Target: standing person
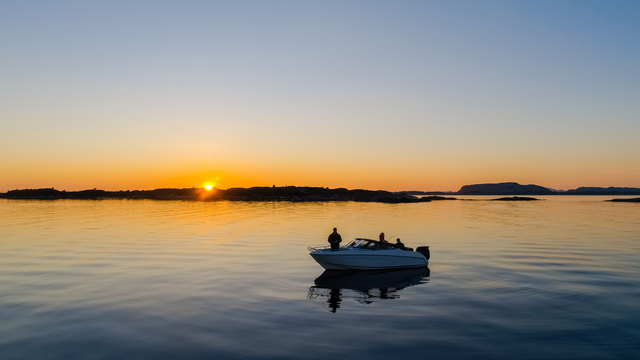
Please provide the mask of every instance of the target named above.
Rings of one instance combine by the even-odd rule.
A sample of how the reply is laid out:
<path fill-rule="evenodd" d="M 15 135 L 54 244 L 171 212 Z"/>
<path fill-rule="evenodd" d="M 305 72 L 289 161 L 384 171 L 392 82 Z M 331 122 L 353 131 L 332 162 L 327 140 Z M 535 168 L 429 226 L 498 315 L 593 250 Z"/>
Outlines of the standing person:
<path fill-rule="evenodd" d="M 333 232 L 329 235 L 328 240 L 328 241 L 331 245 L 332 252 L 333 251 L 338 251 L 339 249 L 339 244 L 343 241 L 339 233 L 338 235 L 337 228 L 333 228 Z"/>
<path fill-rule="evenodd" d="M 379 239 L 380 243 L 387 243 L 387 240 L 385 240 L 385 236 L 384 232 L 381 232 L 380 236 L 379 234 Z"/>

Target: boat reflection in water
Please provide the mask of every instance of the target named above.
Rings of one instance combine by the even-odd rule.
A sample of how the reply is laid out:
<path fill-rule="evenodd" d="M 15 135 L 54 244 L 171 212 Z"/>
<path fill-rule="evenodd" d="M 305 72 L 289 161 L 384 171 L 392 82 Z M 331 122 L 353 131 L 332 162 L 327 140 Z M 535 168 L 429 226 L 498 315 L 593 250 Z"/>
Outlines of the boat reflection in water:
<path fill-rule="evenodd" d="M 427 267 L 396 270 L 373 270 L 361 271 L 325 270 L 315 281 L 315 285 L 309 288 L 308 300 L 325 299 L 331 311 L 335 313 L 344 299 L 352 299 L 362 304 L 370 304 L 376 299 L 400 299 L 398 292 L 404 288 L 429 282 L 430 271 Z"/>

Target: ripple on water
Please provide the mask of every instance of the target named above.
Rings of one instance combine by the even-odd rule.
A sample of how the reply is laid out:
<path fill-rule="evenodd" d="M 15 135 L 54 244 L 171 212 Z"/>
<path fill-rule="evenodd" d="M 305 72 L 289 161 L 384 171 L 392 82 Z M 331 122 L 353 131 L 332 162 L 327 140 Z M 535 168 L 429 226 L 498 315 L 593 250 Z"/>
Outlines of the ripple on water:
<path fill-rule="evenodd" d="M 134 358 L 138 359 L 355 358 L 379 359 L 448 358 L 547 358 L 551 359 L 640 358 L 640 314 L 640 273 L 638 241 L 640 207 L 612 207 L 603 202 L 573 197 L 555 197 L 543 202 L 510 204 L 484 201 L 459 201 L 410 204 L 328 203 L 257 203 L 105 200 L 101 201 L 0 201 L 0 349 L 4 359 Z M 336 225 L 345 240 L 359 236 L 375 238 L 381 231 L 401 237 L 408 246 L 430 245 L 432 255 L 429 275 L 389 282 L 389 273 L 342 282 L 322 281 L 323 269 L 308 256 L 307 246 L 324 245 L 329 232 Z"/>

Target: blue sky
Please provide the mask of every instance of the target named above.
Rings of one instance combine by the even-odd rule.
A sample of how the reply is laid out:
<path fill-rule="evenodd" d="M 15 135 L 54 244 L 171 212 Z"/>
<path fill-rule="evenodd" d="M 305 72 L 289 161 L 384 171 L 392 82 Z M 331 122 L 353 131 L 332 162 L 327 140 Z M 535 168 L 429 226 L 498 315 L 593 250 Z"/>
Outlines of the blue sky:
<path fill-rule="evenodd" d="M 130 189 L 166 186 L 188 187 L 216 181 L 220 187 L 263 185 L 301 185 L 398 190 L 455 190 L 467 183 L 515 181 L 559 188 L 583 186 L 640 186 L 640 117 L 640 3 L 633 1 L 247 1 L 232 2 L 198 1 L 90 1 L 18 1 L 0 3 L 0 149 L 5 156 L 0 161 L 0 190 L 31 187 Z"/>

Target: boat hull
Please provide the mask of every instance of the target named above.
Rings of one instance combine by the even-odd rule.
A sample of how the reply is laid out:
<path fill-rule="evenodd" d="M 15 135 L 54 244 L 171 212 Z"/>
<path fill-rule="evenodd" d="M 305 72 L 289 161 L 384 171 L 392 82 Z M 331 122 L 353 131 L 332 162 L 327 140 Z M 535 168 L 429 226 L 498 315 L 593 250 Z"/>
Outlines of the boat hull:
<path fill-rule="evenodd" d="M 407 251 L 398 249 L 386 250 L 344 249 L 341 248 L 340 251 L 332 251 L 329 249 L 322 249 L 313 251 L 309 254 L 326 270 L 363 270 L 386 269 L 396 269 L 424 267 L 428 266 L 428 260 L 421 254 L 417 252 Z"/>

